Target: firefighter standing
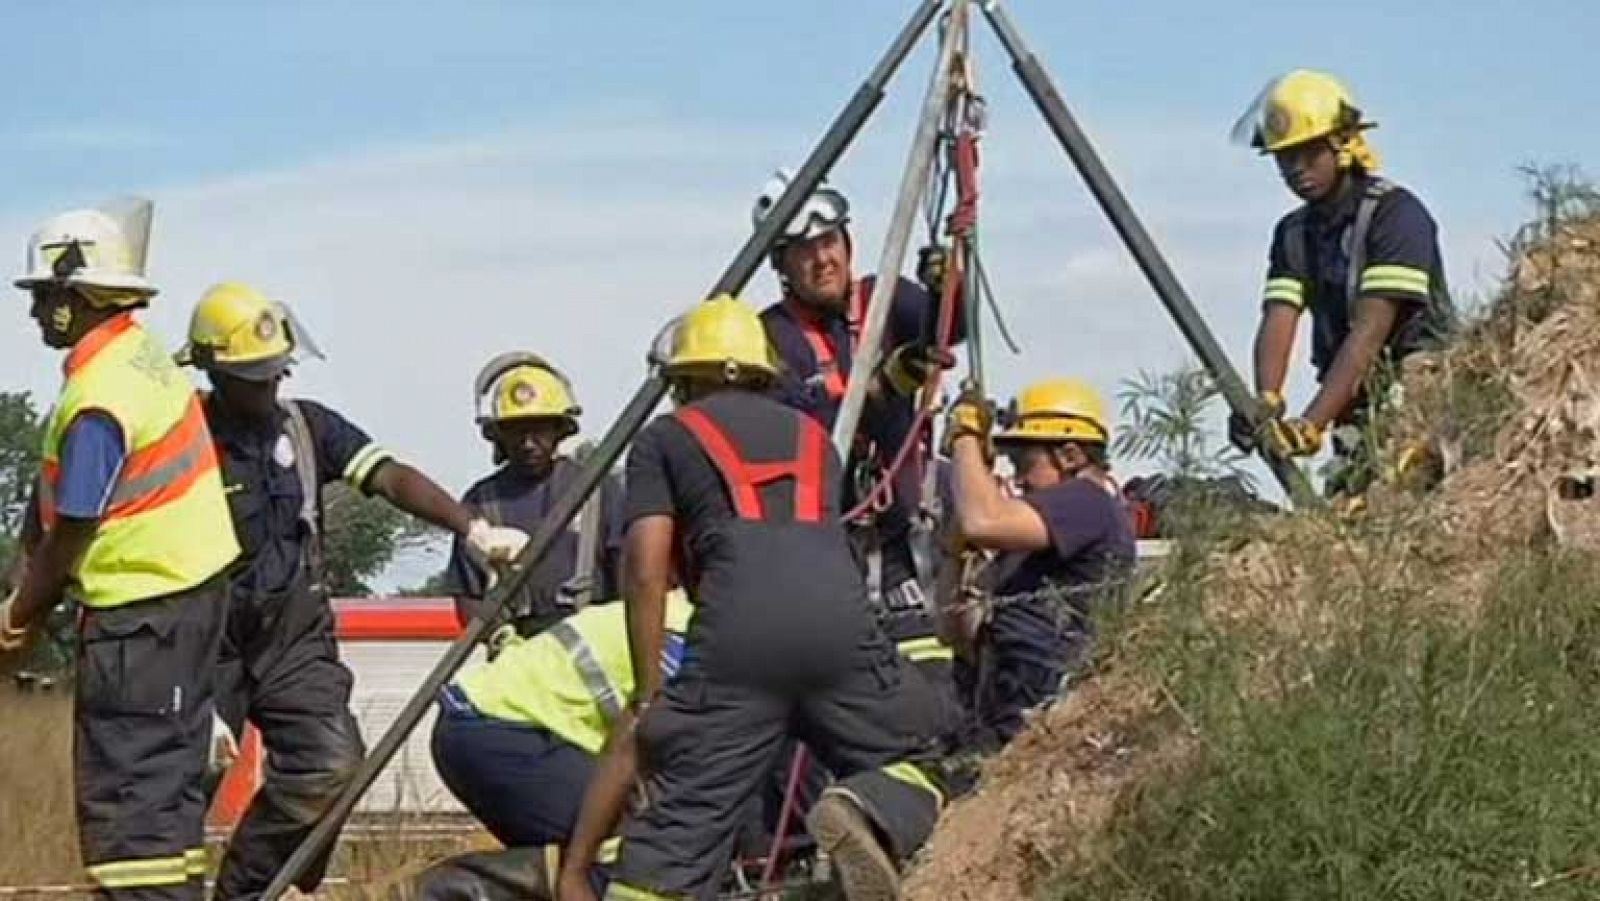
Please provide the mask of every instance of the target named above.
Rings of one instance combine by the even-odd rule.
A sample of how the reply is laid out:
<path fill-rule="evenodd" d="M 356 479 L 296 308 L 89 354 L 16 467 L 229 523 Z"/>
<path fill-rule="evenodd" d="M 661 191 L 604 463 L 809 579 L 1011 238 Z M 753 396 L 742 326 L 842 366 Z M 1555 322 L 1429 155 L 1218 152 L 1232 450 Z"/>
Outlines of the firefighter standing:
<path fill-rule="evenodd" d="M 464 506 L 493 523 L 532 532 L 578 475 L 578 464 L 560 451 L 561 442 L 577 433 L 580 409 L 569 381 L 555 366 L 535 354 L 514 352 L 495 357 L 483 368 L 475 382 L 476 420 L 483 437 L 493 445 L 496 470 L 470 487 L 461 500 Z M 593 599 L 616 597 L 616 570 L 621 541 L 620 514 L 621 495 L 614 479 L 607 479 L 565 533 L 558 537 L 504 614 L 509 626 L 490 631 L 491 654 L 511 634 L 532 635 Z M 458 611 L 464 622 L 479 611 L 489 583 L 487 572 L 460 540 L 455 543 L 446 572 L 449 592 L 457 599 Z"/>
<path fill-rule="evenodd" d="M 214 449 L 195 390 L 156 340 L 134 318 L 158 291 L 143 275 L 149 211 L 148 205 L 121 223 L 101 211 L 73 211 L 50 220 L 31 236 L 27 274 L 15 283 L 33 294 L 32 312 L 47 346 L 67 351 L 62 389 L 45 425 L 38 502 L 40 528 L 19 584 L 0 608 L 0 651 L 17 651 L 44 613 L 69 596 L 81 606 L 73 719 L 76 810 L 83 862 L 101 897 L 198 899 L 203 889 L 206 740 L 213 710 L 213 668 L 225 618 L 224 568 L 238 556 Z"/>
<path fill-rule="evenodd" d="M 1336 458 L 1328 484 L 1329 494 L 1359 494 L 1374 473 L 1364 434 L 1372 408 L 1388 403 L 1398 364 L 1410 354 L 1438 347 L 1452 331 L 1455 315 L 1444 277 L 1435 221 L 1415 194 L 1377 175 L 1378 160 L 1364 133 L 1370 128 L 1343 84 L 1325 73 L 1297 69 L 1271 82 L 1237 125 L 1234 134 L 1275 159 L 1284 182 L 1304 204 L 1281 219 L 1274 231 L 1261 320 L 1255 342 L 1255 384 L 1265 406 L 1274 414 L 1264 436 L 1281 455 L 1308 456 L 1317 453 L 1332 428 Z M 1284 418 L 1283 388 L 1300 315 L 1309 309 L 1312 316 L 1312 360 L 1320 387 L 1301 417 Z M 1252 450 L 1260 438 L 1245 418 L 1236 414 L 1230 422 L 1230 438 L 1242 450 Z"/>
<path fill-rule="evenodd" d="M 781 758 L 787 739 L 801 739 L 841 781 L 824 793 L 807 818 L 810 833 L 835 862 L 850 898 L 894 898 L 898 877 L 895 859 L 909 856 L 930 833 L 942 800 L 941 792 L 910 759 L 937 728 L 932 698 L 909 672 L 877 625 L 839 515 L 840 463 L 819 423 L 763 394 L 777 372 L 760 321 L 748 307 L 726 295 L 698 305 L 679 324 L 664 372 L 681 407 L 649 424 L 634 441 L 625 474 L 627 518 L 625 586 L 633 667 L 640 689 L 638 740 L 648 779 L 649 806 L 623 826 L 621 853 L 608 899 L 708 897 L 728 863 L 741 810 Z M 662 690 L 656 663 L 663 646 L 663 606 L 676 559 L 694 608 L 682 669 Z"/>
<path fill-rule="evenodd" d="M 1024 712 L 1055 699 L 1077 666 L 1086 662 L 1092 633 L 1089 617 L 1093 602 L 1116 589 L 1131 568 L 1136 553 L 1132 525 L 1108 470 L 1107 450 L 1112 437 L 1104 403 L 1091 387 L 1078 380 L 1052 379 L 1027 387 L 1017 397 L 1012 424 L 995 436 L 996 446 L 1008 457 L 1023 493 L 1020 498 L 1006 496 L 992 474 L 988 446 L 991 422 L 985 401 L 965 395 L 949 411 L 945 437 L 954 468 L 954 504 L 960 541 L 971 547 L 1000 552 L 992 566 L 990 612 L 977 634 L 961 635 L 957 646 L 977 649 L 978 669 L 964 668 L 963 686 L 970 690 L 984 744 L 1007 743 L 1024 725 Z"/>
<path fill-rule="evenodd" d="M 404 463 L 335 411 L 310 400 L 280 398 L 279 387 L 299 355 L 318 355 L 306 332 L 287 309 L 246 284 L 226 283 L 212 287 L 197 304 L 179 361 L 204 371 L 213 389 L 204 410 L 219 448 L 233 527 L 245 552 L 231 576 L 228 622 L 223 645 L 217 708 L 236 736 L 248 719 L 260 732 L 268 757 L 266 778 L 232 836 L 217 877 L 218 898 L 250 897 L 263 889 L 352 776 L 365 751 L 349 704 L 353 677 L 338 656 L 323 564 L 322 486 L 338 480 L 462 537 L 484 560 L 511 560 L 527 539 L 522 532 L 494 527 L 470 514 L 427 477 Z M 320 882 L 327 857 L 304 873 L 297 887 L 308 892 Z"/>
<path fill-rule="evenodd" d="M 770 258 L 784 295 L 760 314 L 780 366 L 775 395 L 786 404 L 812 415 L 824 428 L 831 429 L 838 414 L 876 276 L 854 277 L 849 201 L 842 192 L 824 183 L 808 200 L 777 240 Z M 885 353 L 872 379 L 845 479 L 845 504 L 860 504 L 865 487 L 881 475 L 914 426 L 916 396 L 933 368 L 952 362 L 928 341 L 938 306 L 932 294 L 943 286 L 943 248 L 931 247 L 923 250 L 919 276 L 927 287 L 897 277 L 885 335 Z M 852 535 L 867 565 L 869 594 L 889 635 L 917 660 L 948 659 L 948 648 L 939 648 L 923 587 L 931 584 L 934 566 L 928 544 L 917 541 L 914 532 L 924 499 L 921 454 L 916 454 L 895 474 L 883 502 L 853 526 Z M 780 171 L 758 198 L 751 217 L 758 226 L 791 179 Z M 956 309 L 954 341 L 962 340 L 965 319 Z"/>

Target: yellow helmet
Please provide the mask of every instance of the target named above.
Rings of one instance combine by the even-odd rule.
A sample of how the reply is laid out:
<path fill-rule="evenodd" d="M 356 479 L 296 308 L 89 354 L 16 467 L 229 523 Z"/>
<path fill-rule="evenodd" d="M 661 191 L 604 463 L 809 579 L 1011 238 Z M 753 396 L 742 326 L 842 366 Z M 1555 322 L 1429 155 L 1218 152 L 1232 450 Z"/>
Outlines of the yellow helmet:
<path fill-rule="evenodd" d="M 716 372 L 731 380 L 750 372 L 771 378 L 777 372 L 763 323 L 753 309 L 730 295 L 723 294 L 705 301 L 682 316 L 673 334 L 670 354 L 664 366 L 665 373 L 669 378 L 698 373 Z"/>
<path fill-rule="evenodd" d="M 1039 441 L 1044 442 L 1077 441 L 1107 444 L 1111 437 L 1110 422 L 1103 399 L 1094 388 L 1081 379 L 1047 379 L 1028 386 L 1022 390 L 1014 401 L 1010 425 L 995 436 L 997 442 Z"/>
<path fill-rule="evenodd" d="M 269 299 L 254 287 L 238 282 L 225 282 L 213 286 L 205 292 L 192 314 L 187 343 L 175 356 L 178 363 L 254 381 L 267 381 L 282 375 L 296 359 L 296 351 L 303 348 L 313 356 L 321 356 L 285 305 Z"/>
<path fill-rule="evenodd" d="M 1364 122 L 1351 94 L 1342 82 L 1330 74 L 1300 68 L 1279 77 L 1268 84 L 1235 126 L 1235 138 L 1249 143 L 1263 153 L 1272 153 L 1317 139 L 1344 133 L 1353 135 L 1374 124 Z"/>
<path fill-rule="evenodd" d="M 547 365 L 521 364 L 509 368 L 496 377 L 488 406 L 479 422 L 497 422 L 518 419 L 544 418 L 565 420 L 573 432 L 577 427 L 577 417 L 582 413 L 573 396 L 570 386 L 562 375 Z"/>

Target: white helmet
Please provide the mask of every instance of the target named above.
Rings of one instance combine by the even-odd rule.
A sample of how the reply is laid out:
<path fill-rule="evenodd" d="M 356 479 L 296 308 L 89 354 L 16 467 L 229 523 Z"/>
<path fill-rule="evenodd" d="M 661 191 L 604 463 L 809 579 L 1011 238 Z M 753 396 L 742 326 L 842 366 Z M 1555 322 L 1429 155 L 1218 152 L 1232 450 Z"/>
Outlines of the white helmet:
<path fill-rule="evenodd" d="M 809 240 L 849 224 L 849 202 L 843 193 L 823 181 L 806 201 L 784 230 L 777 243 L 781 245 L 789 242 Z M 757 229 L 792 181 L 793 173 L 787 169 L 778 169 L 764 186 L 752 209 L 752 223 Z"/>
<path fill-rule="evenodd" d="M 74 210 L 51 218 L 41 225 L 30 238 L 27 250 L 27 273 L 13 283 L 19 288 L 30 289 L 38 285 L 51 283 L 99 289 L 113 298 L 124 297 L 131 301 L 141 301 L 158 293 L 158 289 L 146 280 L 144 274 L 152 206 L 148 200 L 134 200 L 120 216 L 98 209 Z"/>

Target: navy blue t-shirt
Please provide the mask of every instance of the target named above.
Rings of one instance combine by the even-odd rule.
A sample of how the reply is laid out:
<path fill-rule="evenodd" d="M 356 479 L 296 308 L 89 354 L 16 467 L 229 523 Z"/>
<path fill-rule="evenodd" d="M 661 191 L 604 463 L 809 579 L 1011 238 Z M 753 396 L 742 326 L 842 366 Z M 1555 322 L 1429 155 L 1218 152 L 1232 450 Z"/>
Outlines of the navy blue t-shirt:
<path fill-rule="evenodd" d="M 1048 584 L 1067 589 L 1088 588 L 1114 582 L 1131 568 L 1137 551 L 1132 522 L 1121 500 L 1087 479 L 1073 478 L 1051 487 L 1025 495 L 1023 499 L 1044 520 L 1050 539 L 1050 546 L 1036 551 L 1008 555 L 997 563 L 1001 579 L 994 592 L 999 597 L 1036 591 Z"/>
<path fill-rule="evenodd" d="M 548 477 L 536 480 L 518 468 L 504 466 L 472 485 L 460 500 L 465 507 L 494 524 L 514 527 L 530 533 L 547 517 L 554 502 L 577 473 L 577 463 L 560 457 Z M 624 526 L 622 516 L 622 493 L 615 478 L 607 478 L 600 486 L 601 531 L 596 563 L 599 582 L 591 598 L 598 601 L 615 599 L 619 590 L 619 570 Z M 536 607 L 554 602 L 557 591 L 577 573 L 579 519 L 575 519 L 571 527 L 558 537 L 531 578 L 531 601 Z M 481 599 L 487 592 L 486 573 L 467 551 L 463 538 L 456 536 L 446 571 L 446 590 L 455 598 Z"/>
<path fill-rule="evenodd" d="M 840 399 L 829 395 L 816 353 L 796 318 L 802 314 L 780 300 L 761 313 L 771 345 L 780 362 L 780 375 L 773 394 L 779 401 L 812 416 L 827 429 L 832 430 L 839 411 Z M 859 434 L 875 445 L 884 463 L 900 448 L 915 421 L 914 397 L 884 396 L 866 399 L 859 424 Z M 908 279 L 898 278 L 884 334 L 884 355 L 899 346 L 922 341 L 937 305 L 925 289 Z M 903 534 L 920 498 L 922 473 L 913 455 L 912 464 L 903 467 L 893 485 L 895 504 L 880 523 L 886 537 Z M 840 379 L 849 379 L 855 340 L 853 334 L 863 326 L 837 314 L 817 322 L 831 346 Z M 953 344 L 965 339 L 965 320 L 959 309 L 955 312 Z M 868 276 L 851 289 L 870 294 L 873 277 Z M 859 501 L 846 492 L 847 506 Z"/>
<path fill-rule="evenodd" d="M 234 587 L 260 594 L 272 594 L 288 588 L 299 572 L 310 531 L 300 518 L 303 495 L 296 467 L 296 451 L 285 427 L 289 414 L 280 407 L 273 418 L 264 422 L 230 417 L 213 396 L 206 397 L 205 412 L 218 451 L 233 524 L 242 549 L 242 567 L 234 572 Z M 356 489 L 365 492 L 372 475 L 382 463 L 394 455 L 373 441 L 368 434 L 338 413 L 314 401 L 296 399 L 314 444 L 318 480 L 321 486 L 342 479 Z"/>
<path fill-rule="evenodd" d="M 1320 379 L 1326 373 L 1351 329 L 1351 300 L 1347 295 L 1354 221 L 1370 179 L 1362 175 L 1353 180 L 1346 196 L 1333 205 L 1304 208 L 1286 215 L 1275 227 L 1271 248 L 1264 302 L 1285 304 L 1298 310 L 1309 309 L 1313 318 L 1312 361 Z M 1359 282 L 1359 296 L 1399 301 L 1403 309 L 1386 346 L 1395 361 L 1437 340 L 1454 315 L 1447 310 L 1435 310 L 1433 296 L 1446 297 L 1442 257 L 1438 247 L 1436 222 L 1418 198 L 1404 187 L 1394 186 L 1377 200 L 1366 241 L 1365 263 Z M 1289 244 L 1303 221 L 1303 250 L 1295 251 Z"/>

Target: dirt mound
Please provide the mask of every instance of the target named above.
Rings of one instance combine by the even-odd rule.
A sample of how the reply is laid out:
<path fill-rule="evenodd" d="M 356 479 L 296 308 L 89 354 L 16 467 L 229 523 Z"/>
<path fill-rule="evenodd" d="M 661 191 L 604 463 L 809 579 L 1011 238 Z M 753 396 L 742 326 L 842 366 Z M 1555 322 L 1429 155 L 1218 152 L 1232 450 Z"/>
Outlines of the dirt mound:
<path fill-rule="evenodd" d="M 1240 546 L 1185 565 L 1206 598 L 1205 615 L 1220 628 L 1260 633 L 1252 647 L 1265 650 L 1243 668 L 1241 691 L 1260 697 L 1295 677 L 1270 649 L 1323 640 L 1340 627 L 1335 597 L 1374 590 L 1402 593 L 1421 615 L 1469 616 L 1507 551 L 1553 541 L 1600 551 L 1600 220 L 1591 219 L 1550 228 L 1517 252 L 1503 291 L 1451 347 L 1402 373 L 1404 402 L 1384 438 L 1390 466 L 1384 481 L 1368 493 L 1368 509 L 1357 524 L 1329 512 L 1300 514 L 1271 523 Z M 980 789 L 950 809 L 907 883 L 906 897 L 915 901 L 1022 901 L 1096 856 L 1117 805 L 1147 780 L 1183 763 L 1194 742 L 1193 724 L 1150 670 L 1126 664 L 1139 650 L 1138 625 L 1107 654 L 1093 676 L 1052 709 L 1042 712 L 1010 747 L 987 764 Z M 1407 449 L 1428 448 L 1435 463 L 1427 490 L 1397 465 Z"/>

